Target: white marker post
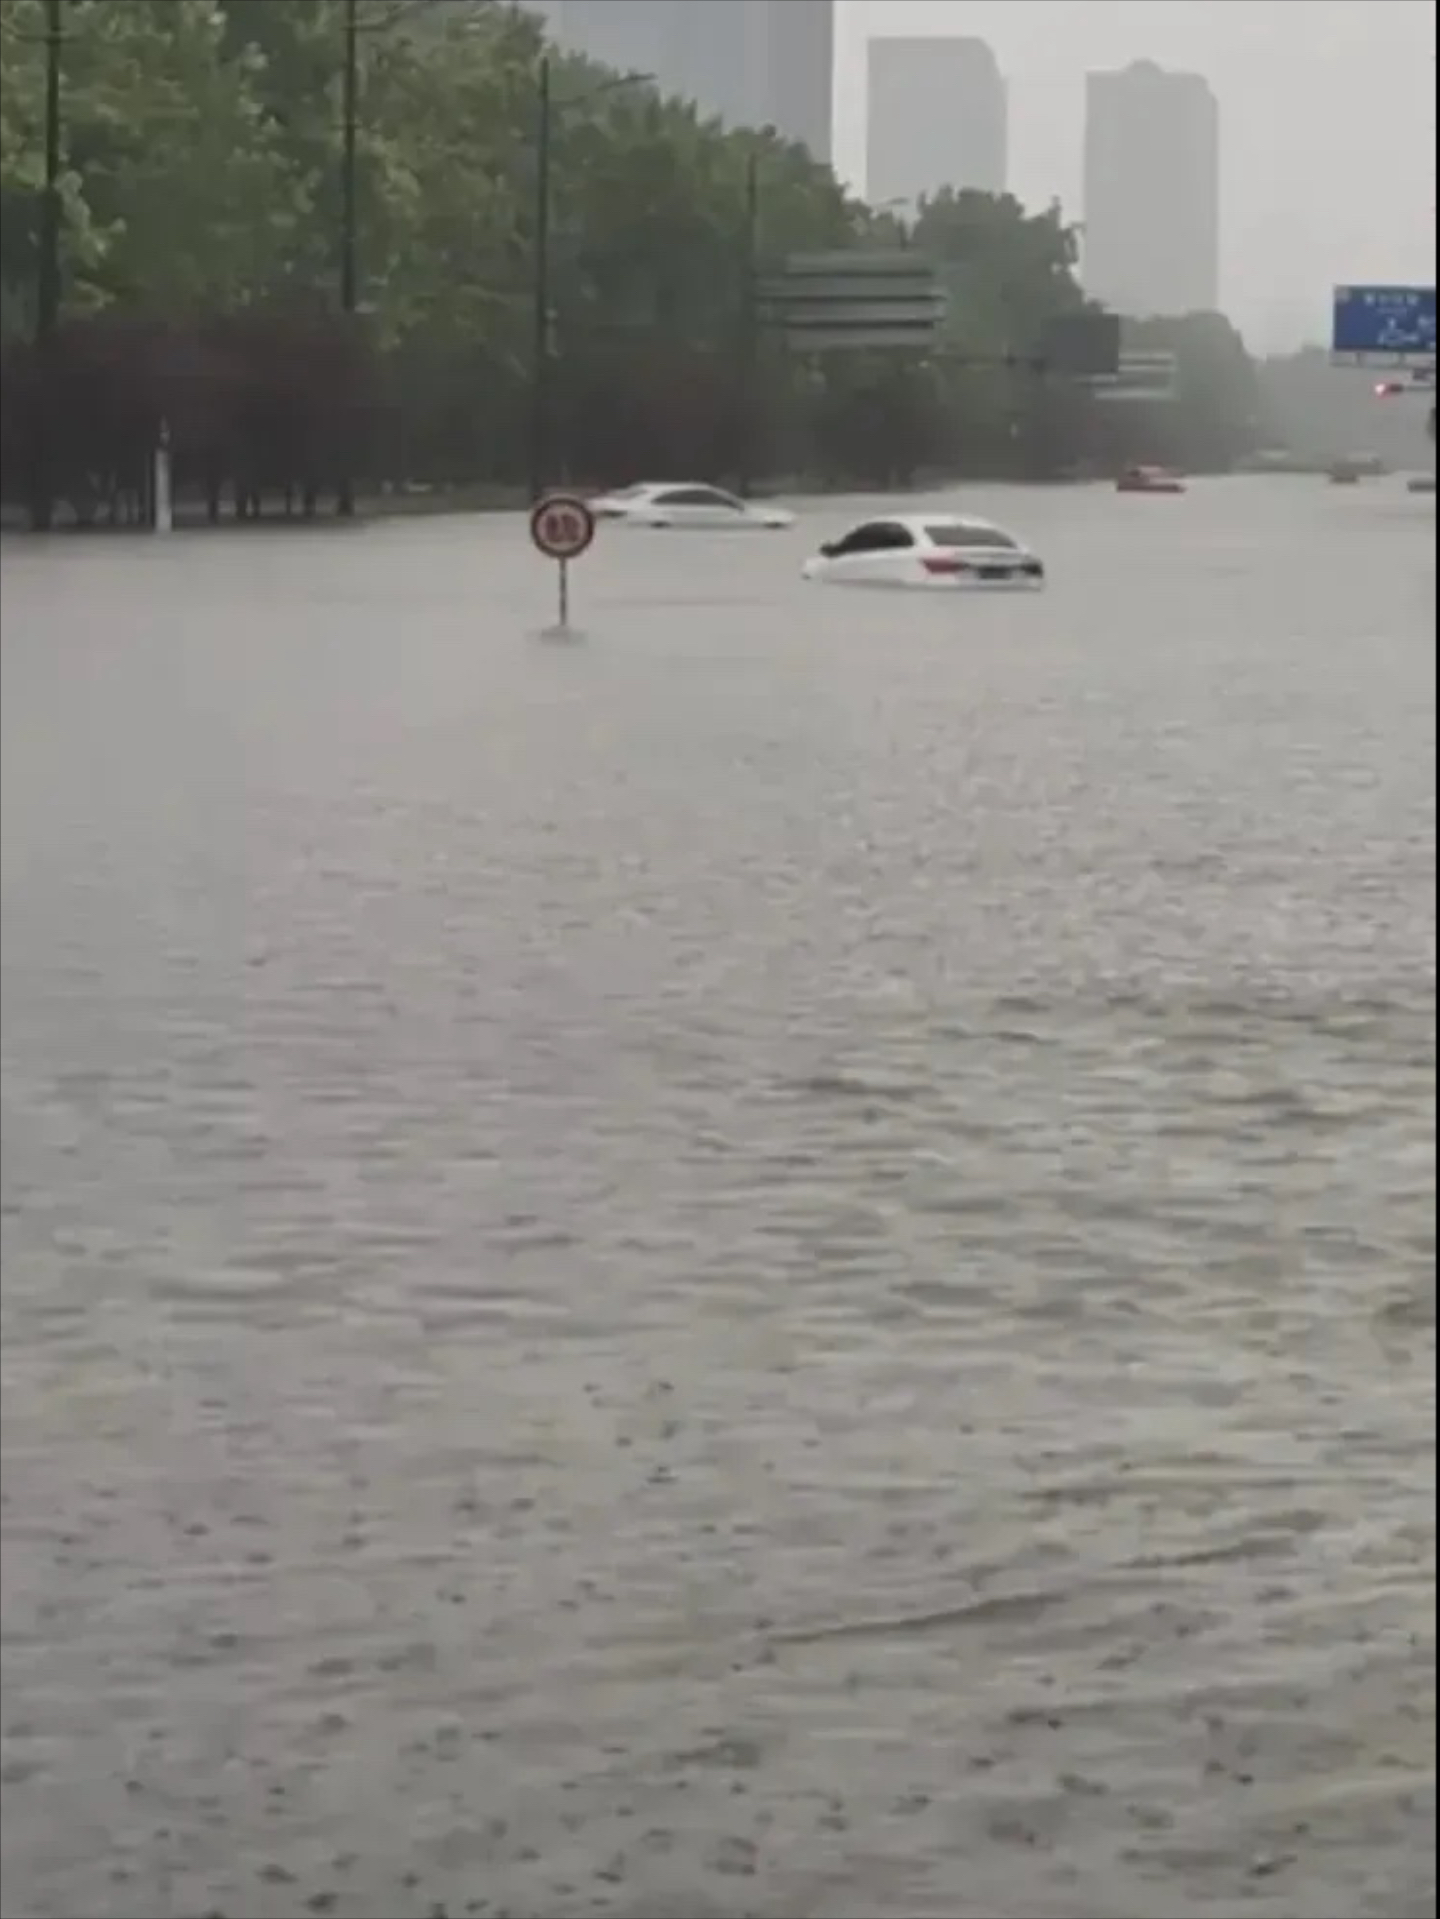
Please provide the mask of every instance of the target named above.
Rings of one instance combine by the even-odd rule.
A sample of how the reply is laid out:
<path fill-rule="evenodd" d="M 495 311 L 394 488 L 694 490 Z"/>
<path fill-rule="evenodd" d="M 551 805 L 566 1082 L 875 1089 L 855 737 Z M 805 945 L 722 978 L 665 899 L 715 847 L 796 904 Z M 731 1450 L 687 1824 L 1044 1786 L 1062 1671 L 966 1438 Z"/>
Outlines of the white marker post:
<path fill-rule="evenodd" d="M 540 553 L 556 562 L 558 571 L 558 622 L 554 632 L 561 634 L 569 632 L 569 564 L 587 551 L 595 536 L 595 518 L 586 502 L 576 495 L 552 494 L 540 500 L 532 510 L 529 523 L 531 541 Z"/>
<path fill-rule="evenodd" d="M 169 534 L 173 528 L 173 506 L 169 425 L 163 419 L 160 423 L 153 463 L 153 494 L 154 530 L 155 534 Z"/>

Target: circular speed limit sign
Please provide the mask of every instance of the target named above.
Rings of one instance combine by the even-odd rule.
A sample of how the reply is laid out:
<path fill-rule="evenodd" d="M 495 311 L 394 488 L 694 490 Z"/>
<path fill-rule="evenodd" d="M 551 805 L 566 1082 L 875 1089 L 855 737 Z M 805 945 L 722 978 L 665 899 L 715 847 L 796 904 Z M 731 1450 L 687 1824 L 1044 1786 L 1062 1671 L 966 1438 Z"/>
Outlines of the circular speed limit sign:
<path fill-rule="evenodd" d="M 569 561 L 577 558 L 587 550 L 595 537 L 595 518 L 586 502 L 577 496 L 552 495 L 535 504 L 530 516 L 530 533 L 533 544 L 545 556 L 558 561 Z"/>

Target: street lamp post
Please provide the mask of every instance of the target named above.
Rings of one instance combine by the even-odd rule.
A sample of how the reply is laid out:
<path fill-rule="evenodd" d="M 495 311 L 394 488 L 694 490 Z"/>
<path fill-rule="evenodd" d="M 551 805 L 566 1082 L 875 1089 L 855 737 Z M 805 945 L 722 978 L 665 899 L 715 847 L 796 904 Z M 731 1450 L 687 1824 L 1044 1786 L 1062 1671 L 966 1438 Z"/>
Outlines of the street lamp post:
<path fill-rule="evenodd" d="M 748 156 L 746 171 L 739 344 L 737 424 L 738 432 L 736 491 L 743 498 L 748 497 L 753 480 L 759 320 L 759 215 L 760 209 L 758 156 L 753 152 Z"/>
<path fill-rule="evenodd" d="M 54 521 L 52 433 L 55 377 L 54 346 L 59 314 L 61 205 L 59 188 L 61 128 L 60 97 L 61 65 L 61 0 L 46 0 L 44 123 L 44 171 L 36 277 L 34 406 L 30 516 L 33 531 L 49 531 Z"/>
<path fill-rule="evenodd" d="M 899 196 L 874 204 L 870 207 L 871 214 L 891 216 L 898 230 L 898 245 L 901 250 L 909 249 L 912 239 L 912 220 L 915 204 L 909 197 Z"/>
<path fill-rule="evenodd" d="M 550 353 L 550 180 L 553 103 L 551 61 L 547 54 L 540 59 L 537 81 L 535 148 L 536 190 L 534 213 L 534 274 L 533 291 L 529 493 L 532 500 L 538 499 L 544 489 L 548 450 Z"/>
<path fill-rule="evenodd" d="M 547 482 L 550 447 L 551 317 L 551 218 L 553 135 L 556 113 L 587 104 L 595 98 L 622 88 L 652 83 L 654 74 L 631 72 L 616 75 L 580 95 L 557 102 L 554 96 L 552 60 L 546 53 L 537 64 L 536 89 L 534 243 L 529 452 L 529 489 L 532 500 L 540 498 Z"/>
<path fill-rule="evenodd" d="M 347 328 L 353 324 L 357 306 L 357 141 L 358 119 L 358 0 L 344 0 L 344 53 L 342 75 L 342 152 L 341 175 L 340 302 Z M 341 517 L 353 517 L 355 509 L 353 478 L 350 472 L 347 446 L 346 470 L 337 484 L 337 510 Z"/>
<path fill-rule="evenodd" d="M 344 55 L 342 77 L 342 135 L 340 291 L 342 311 L 348 316 L 355 313 L 357 294 L 357 218 L 356 193 L 358 114 L 358 0 L 344 0 Z"/>

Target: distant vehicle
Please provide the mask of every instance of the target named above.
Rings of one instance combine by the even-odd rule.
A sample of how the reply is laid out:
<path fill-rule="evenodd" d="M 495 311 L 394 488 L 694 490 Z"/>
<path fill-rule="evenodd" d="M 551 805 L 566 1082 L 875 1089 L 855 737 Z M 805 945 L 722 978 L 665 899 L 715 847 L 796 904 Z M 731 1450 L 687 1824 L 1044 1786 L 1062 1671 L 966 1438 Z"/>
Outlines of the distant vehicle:
<path fill-rule="evenodd" d="M 805 579 L 826 584 L 948 590 L 990 588 L 1034 590 L 1044 585 L 1045 569 L 1039 558 L 1011 534 L 984 519 L 935 514 L 869 520 L 859 524 L 841 538 L 826 543 L 802 568 Z"/>
<path fill-rule="evenodd" d="M 1328 469 L 1328 476 L 1333 484 L 1355 484 L 1362 479 L 1381 477 L 1386 471 L 1384 460 L 1373 453 L 1355 453 L 1332 461 Z"/>
<path fill-rule="evenodd" d="M 719 488 L 697 483 L 664 483 L 643 482 L 593 498 L 587 503 L 598 519 L 639 527 L 657 529 L 735 531 L 780 530 L 794 525 L 794 514 L 772 506 L 747 502 Z"/>
<path fill-rule="evenodd" d="M 1407 482 L 1407 490 L 1410 494 L 1430 496 L 1434 495 L 1436 491 L 1436 475 L 1431 474 L 1412 476 Z"/>
<path fill-rule="evenodd" d="M 1313 459 L 1285 447 L 1262 448 L 1240 458 L 1236 464 L 1235 470 L 1240 473 L 1254 475 L 1312 475 L 1316 469 Z"/>
<path fill-rule="evenodd" d="M 1116 491 L 1123 493 L 1157 494 L 1170 495 L 1186 493 L 1186 484 L 1180 476 L 1160 467 L 1145 465 L 1133 465 L 1123 470 L 1116 483 Z"/>

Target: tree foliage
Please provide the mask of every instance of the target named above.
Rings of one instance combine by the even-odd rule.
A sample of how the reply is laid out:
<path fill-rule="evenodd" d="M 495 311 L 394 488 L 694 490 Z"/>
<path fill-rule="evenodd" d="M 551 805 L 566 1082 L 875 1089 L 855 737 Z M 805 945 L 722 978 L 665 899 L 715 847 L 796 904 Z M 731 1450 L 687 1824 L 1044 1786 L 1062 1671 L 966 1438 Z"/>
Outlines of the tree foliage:
<path fill-rule="evenodd" d="M 1395 469 L 1415 464 L 1423 454 L 1425 439 L 1434 440 L 1434 399 L 1418 385 L 1398 396 L 1379 396 L 1374 369 L 1333 367 L 1328 350 L 1317 346 L 1261 361 L 1256 370 L 1261 399 L 1264 444 L 1274 458 L 1320 469 L 1340 460 L 1372 455 Z"/>
<path fill-rule="evenodd" d="M 338 319 L 346 0 L 63 0 L 61 136 L 63 398 L 70 473 L 80 491 L 115 487 L 121 440 L 171 423 L 179 456 L 212 494 L 218 466 L 240 491 L 278 482 L 309 490 L 356 450 L 363 421 L 372 478 L 513 481 L 523 472 L 533 330 L 539 61 L 549 51 L 552 75 L 550 296 L 557 466 L 602 481 L 660 469 L 723 472 L 746 463 L 845 479 L 904 482 L 921 469 L 1042 471 L 1083 458 L 1094 424 L 1075 394 L 1038 380 L 1031 365 L 1048 319 L 1080 305 L 1074 234 L 1055 207 L 1032 215 L 1012 197 L 945 191 L 923 204 L 911 233 L 850 199 L 827 168 L 768 131 L 723 131 L 685 104 L 548 48 L 538 18 L 501 0 L 359 0 L 355 187 L 360 322 Z M 938 353 L 793 361 L 771 340 L 746 357 L 746 287 L 793 252 L 904 243 L 935 259 L 952 297 Z M 0 144 L 0 313 L 11 375 L 4 444 L 14 451 L 39 377 L 23 346 L 33 328 L 43 155 L 44 0 L 4 0 Z M 1187 346 L 1199 390 L 1245 394 L 1243 361 L 1202 327 Z M 1198 398 L 1182 429 L 1217 445 L 1214 405 Z M 759 179 L 758 231 L 750 227 L 746 179 Z M 97 404 L 108 377 L 126 396 Z"/>
<path fill-rule="evenodd" d="M 1125 346 L 1138 351 L 1165 350 L 1175 354 L 1176 395 L 1173 404 L 1153 407 L 1136 406 L 1111 409 L 1115 450 L 1127 457 L 1189 465 L 1193 470 L 1223 471 L 1263 439 L 1263 407 L 1256 370 L 1237 331 L 1221 314 L 1198 313 L 1175 319 L 1154 318 L 1128 325 Z"/>

